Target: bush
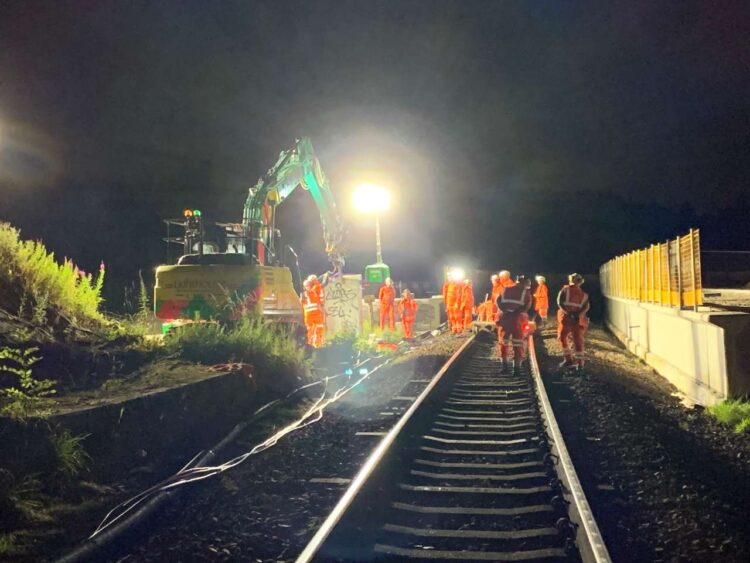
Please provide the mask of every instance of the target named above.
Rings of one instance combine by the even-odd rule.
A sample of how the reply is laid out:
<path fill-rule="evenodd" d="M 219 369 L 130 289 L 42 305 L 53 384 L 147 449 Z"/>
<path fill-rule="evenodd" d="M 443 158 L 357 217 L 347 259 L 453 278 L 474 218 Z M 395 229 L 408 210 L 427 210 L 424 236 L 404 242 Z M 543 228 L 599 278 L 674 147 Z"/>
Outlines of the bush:
<path fill-rule="evenodd" d="M 4 347 L 0 349 L 0 373 L 4 372 L 18 377 L 18 385 L 0 389 L 0 414 L 20 419 L 26 418 L 34 407 L 45 398 L 55 393 L 53 381 L 34 379 L 32 375 L 32 366 L 41 359 L 37 355 L 38 348 L 30 348 L 23 350 L 13 348 Z"/>
<path fill-rule="evenodd" d="M 736 399 L 729 399 L 719 404 L 709 407 L 708 411 L 720 422 L 732 426 L 735 432 L 742 432 L 750 430 L 750 401 L 744 401 Z"/>
<path fill-rule="evenodd" d="M 19 231 L 8 224 L 0 221 L 0 308 L 38 326 L 64 327 L 69 325 L 90 327 L 101 325 L 105 320 L 99 308 L 102 301 L 101 294 L 105 271 L 103 262 L 96 275 L 86 273 L 77 267 L 72 260 L 66 259 L 60 264 L 56 261 L 53 253 L 49 252 L 41 242 L 21 240 Z"/>
<path fill-rule="evenodd" d="M 306 374 L 309 367 L 304 348 L 298 345 L 292 336 L 284 327 L 262 318 L 245 317 L 231 325 L 221 325 L 217 323 L 198 323 L 186 325 L 169 334 L 165 340 L 165 348 L 168 353 L 175 354 L 186 360 L 198 363 L 213 364 L 235 361 L 249 363 L 270 372 Z"/>

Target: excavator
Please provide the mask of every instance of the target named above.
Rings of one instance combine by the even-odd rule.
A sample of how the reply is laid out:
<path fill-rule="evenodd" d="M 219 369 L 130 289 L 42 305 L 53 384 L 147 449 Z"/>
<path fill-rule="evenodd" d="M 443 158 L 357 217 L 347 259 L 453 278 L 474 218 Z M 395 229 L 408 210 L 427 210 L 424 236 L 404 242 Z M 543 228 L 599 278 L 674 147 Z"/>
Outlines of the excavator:
<path fill-rule="evenodd" d="M 328 181 L 316 156 L 310 138 L 297 139 L 292 148 L 281 152 L 277 161 L 250 189 L 244 206 L 242 223 L 216 223 L 227 234 L 223 252 L 204 252 L 206 246 L 215 251 L 217 246 L 204 245 L 202 237 L 203 227 L 191 231 L 202 235 L 194 239 L 187 237 L 189 224 L 203 218 L 186 209 L 186 253 L 173 265 L 157 266 L 154 293 L 154 314 L 168 326 L 187 321 L 202 321 L 223 318 L 235 319 L 247 313 L 259 314 L 280 322 L 295 324 L 301 322 L 301 311 L 290 268 L 283 264 L 284 249 L 292 248 L 281 244 L 281 235 L 275 225 L 277 207 L 299 187 L 309 192 L 320 214 L 326 251 L 332 267 L 327 276 L 341 275 L 345 263 L 343 247 L 344 226 L 337 209 Z"/>

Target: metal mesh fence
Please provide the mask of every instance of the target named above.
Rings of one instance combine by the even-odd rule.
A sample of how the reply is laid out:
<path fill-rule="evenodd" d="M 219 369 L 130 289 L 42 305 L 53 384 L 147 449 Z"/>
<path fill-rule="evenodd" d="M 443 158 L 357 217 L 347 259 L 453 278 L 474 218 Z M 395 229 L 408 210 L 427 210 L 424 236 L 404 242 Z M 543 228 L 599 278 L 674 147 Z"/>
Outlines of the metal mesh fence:
<path fill-rule="evenodd" d="M 605 296 L 625 298 L 673 307 L 691 307 L 696 308 L 703 303 L 702 294 L 700 248 L 700 238 L 698 229 L 691 229 L 688 234 L 616 257 L 601 266 L 600 277 L 603 292 Z"/>

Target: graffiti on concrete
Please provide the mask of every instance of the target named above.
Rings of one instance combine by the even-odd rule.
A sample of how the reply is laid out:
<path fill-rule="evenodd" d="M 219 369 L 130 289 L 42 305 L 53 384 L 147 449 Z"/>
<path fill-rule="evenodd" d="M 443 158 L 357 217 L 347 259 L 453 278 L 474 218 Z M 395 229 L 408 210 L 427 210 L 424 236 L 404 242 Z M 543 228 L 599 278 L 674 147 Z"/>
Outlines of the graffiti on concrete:
<path fill-rule="evenodd" d="M 340 332 L 358 332 L 361 325 L 361 287 L 360 276 L 344 276 L 328 284 L 325 288 L 325 300 L 326 326 L 329 334 L 334 334 Z"/>

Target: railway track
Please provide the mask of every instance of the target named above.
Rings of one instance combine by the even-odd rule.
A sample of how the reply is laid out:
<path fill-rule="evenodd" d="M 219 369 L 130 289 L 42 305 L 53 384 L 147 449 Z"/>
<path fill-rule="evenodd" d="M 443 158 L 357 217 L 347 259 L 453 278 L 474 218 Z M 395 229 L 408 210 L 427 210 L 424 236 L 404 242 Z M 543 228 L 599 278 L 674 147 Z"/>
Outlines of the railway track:
<path fill-rule="evenodd" d="M 338 504 L 299 557 L 297 562 L 425 559 L 433 561 L 609 561 L 609 557 L 569 457 L 544 390 L 530 338 L 530 362 L 520 376 L 500 374 L 500 360 L 492 356 L 496 340 L 482 333 L 469 339 L 444 366 L 370 456 Z"/>

